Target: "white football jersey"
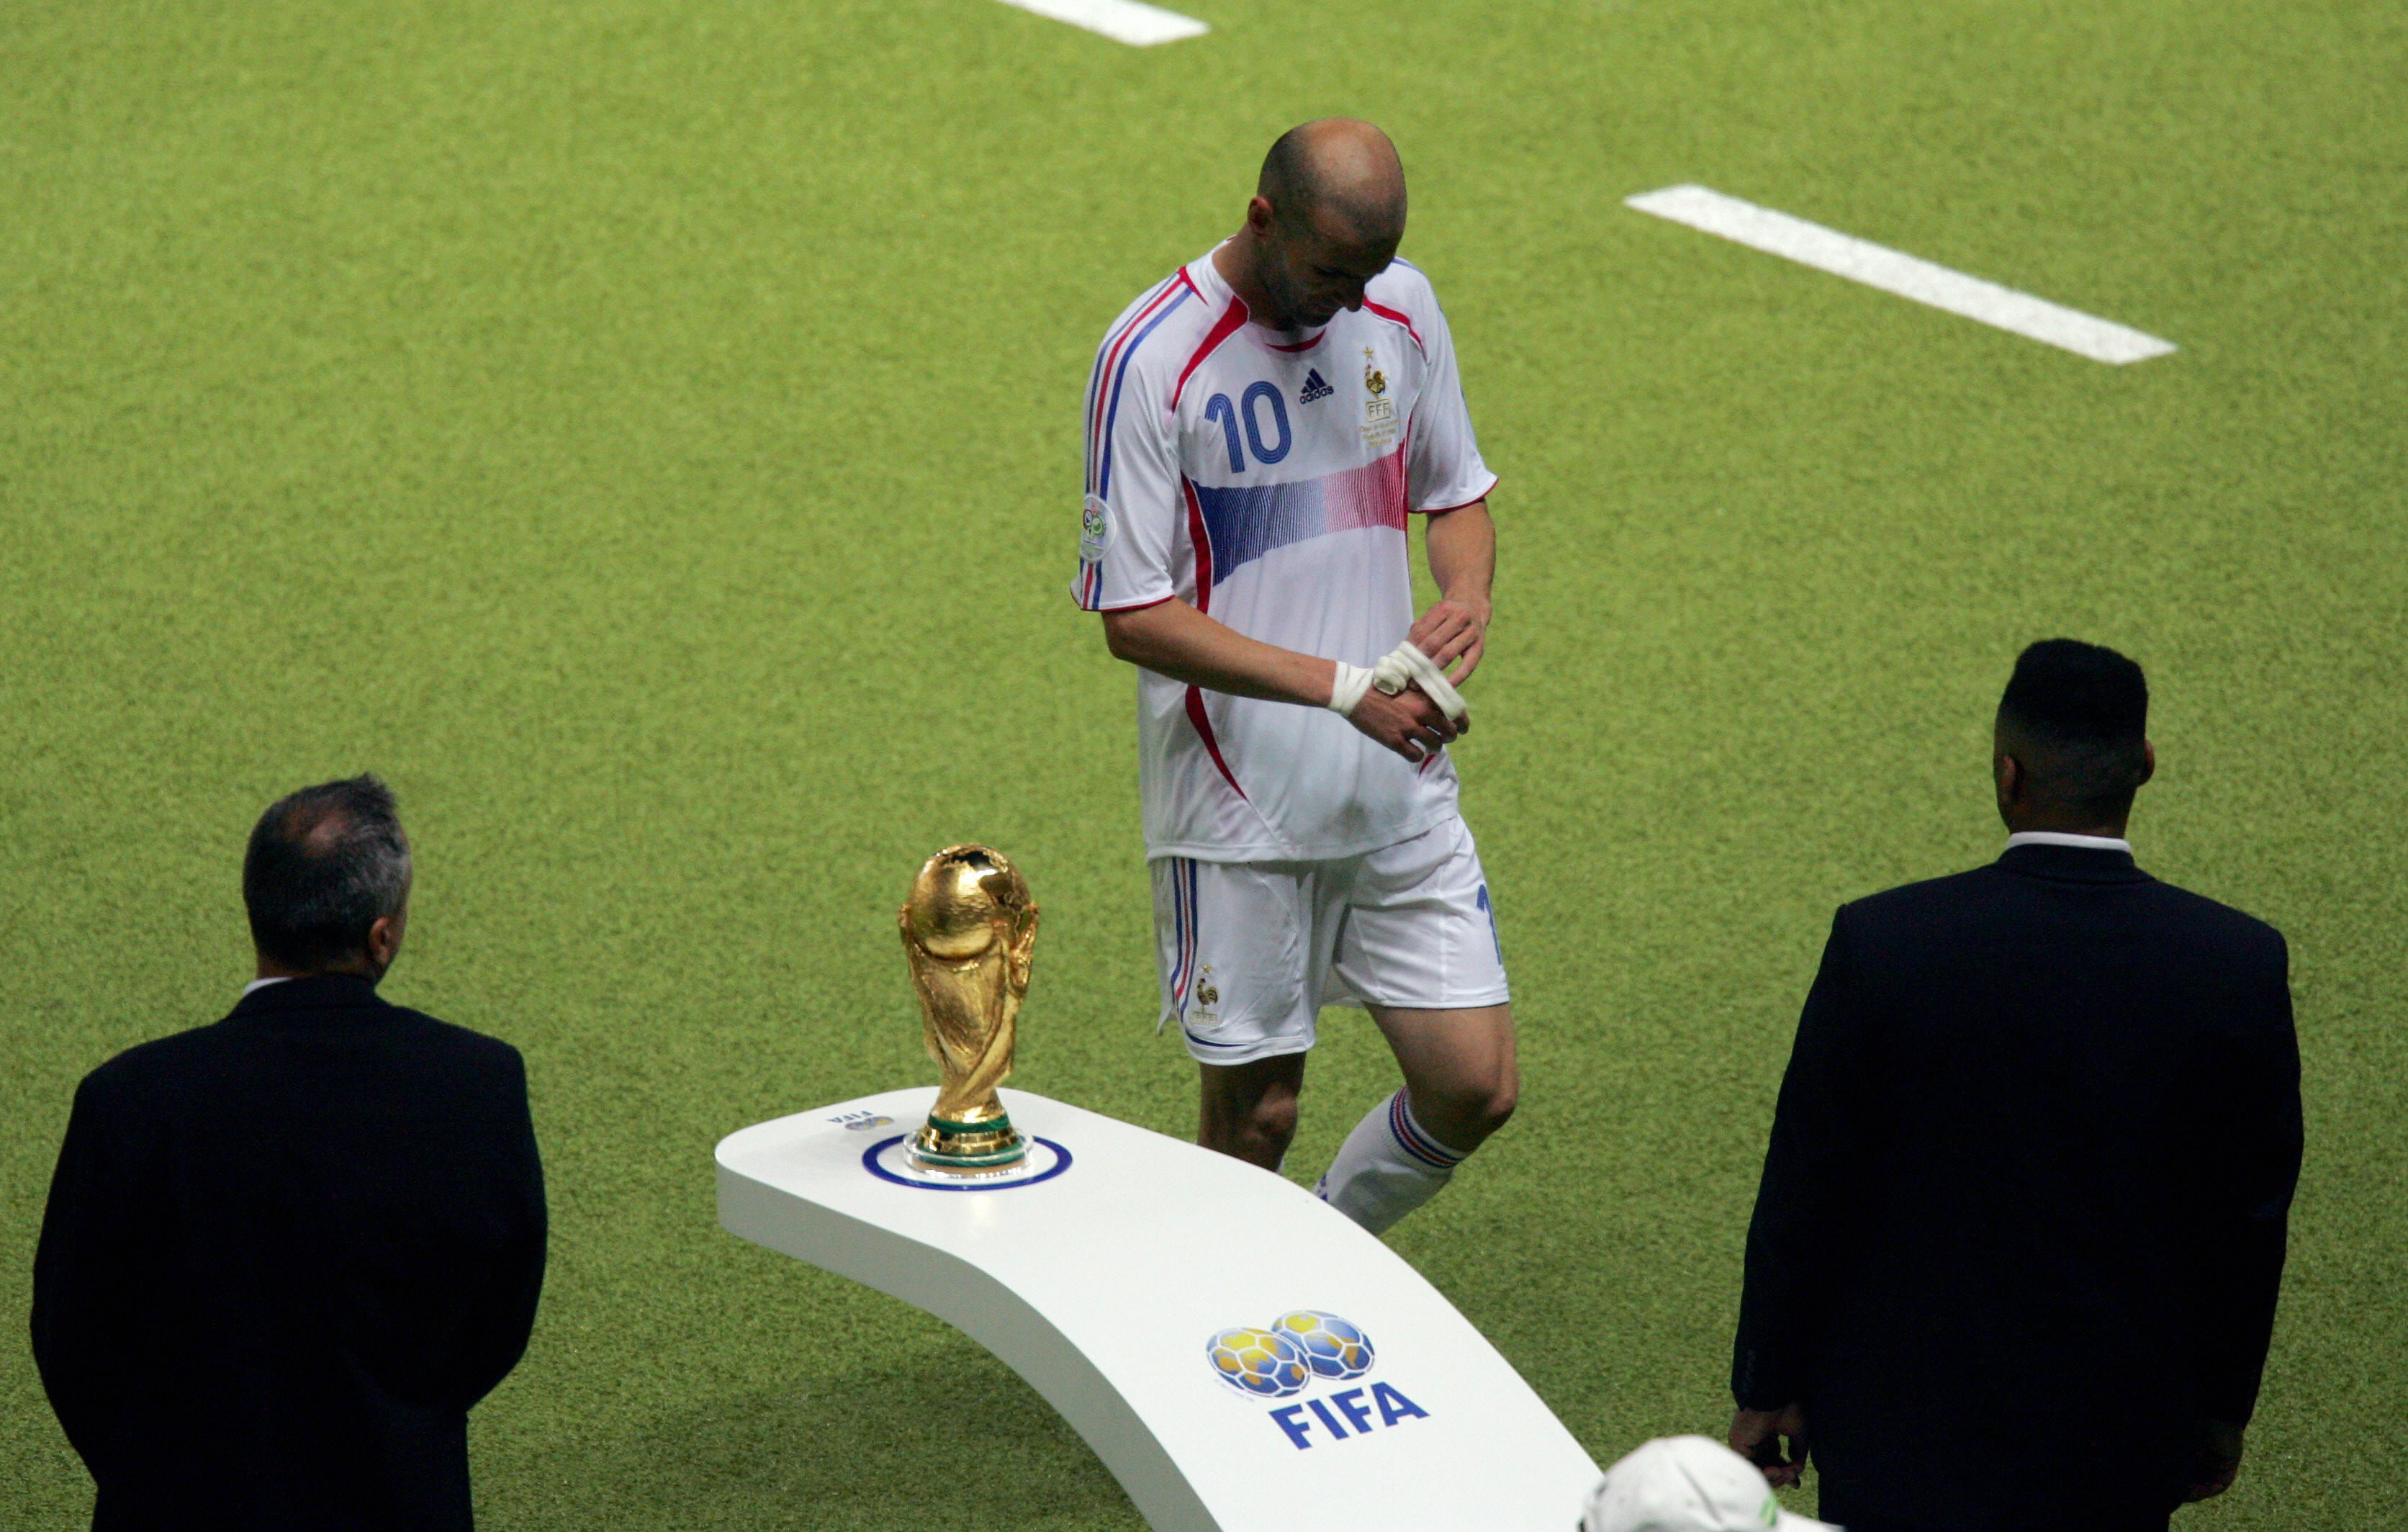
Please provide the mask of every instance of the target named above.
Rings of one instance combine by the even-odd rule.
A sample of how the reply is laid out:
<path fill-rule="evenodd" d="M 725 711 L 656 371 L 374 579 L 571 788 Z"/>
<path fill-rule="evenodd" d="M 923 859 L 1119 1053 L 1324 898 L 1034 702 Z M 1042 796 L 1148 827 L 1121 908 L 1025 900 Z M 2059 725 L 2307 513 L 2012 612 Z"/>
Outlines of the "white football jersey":
<path fill-rule="evenodd" d="M 1365 305 L 1299 341 L 1257 325 L 1206 254 L 1146 294 L 1121 315 L 1100 346 L 1087 395 L 1086 493 L 1076 599 L 1090 611 L 1127 610 L 1179 597 L 1240 632 L 1272 645 L 1369 667 L 1404 640 L 1413 619 L 1406 515 L 1455 509 L 1484 498 L 1496 482 L 1478 452 L 1444 317 L 1423 273 L 1398 260 L 1368 285 Z M 1230 861 L 1344 858 L 1415 837 L 1455 814 L 1456 777 L 1442 750 L 1417 767 L 1377 745 L 1330 710 L 1210 692 L 1139 670 L 1141 792 L 1148 855 Z"/>

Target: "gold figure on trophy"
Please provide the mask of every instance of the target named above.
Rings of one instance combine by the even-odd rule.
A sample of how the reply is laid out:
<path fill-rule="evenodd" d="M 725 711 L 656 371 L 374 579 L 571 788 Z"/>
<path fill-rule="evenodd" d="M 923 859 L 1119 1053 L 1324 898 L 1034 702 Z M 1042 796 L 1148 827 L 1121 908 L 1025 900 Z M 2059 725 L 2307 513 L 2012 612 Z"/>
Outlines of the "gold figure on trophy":
<path fill-rule="evenodd" d="M 1039 911 L 1025 881 L 1008 859 L 992 848 L 974 844 L 949 846 L 926 859 L 898 913 L 898 925 L 924 1019 L 927 1052 L 942 1072 L 940 1089 L 929 1120 L 913 1138 L 912 1158 L 926 1168 L 960 1175 L 992 1174 L 1018 1164 L 1027 1153 L 1025 1140 L 1012 1127 L 996 1092 L 1011 1067 L 1016 1015 L 1028 985 Z"/>

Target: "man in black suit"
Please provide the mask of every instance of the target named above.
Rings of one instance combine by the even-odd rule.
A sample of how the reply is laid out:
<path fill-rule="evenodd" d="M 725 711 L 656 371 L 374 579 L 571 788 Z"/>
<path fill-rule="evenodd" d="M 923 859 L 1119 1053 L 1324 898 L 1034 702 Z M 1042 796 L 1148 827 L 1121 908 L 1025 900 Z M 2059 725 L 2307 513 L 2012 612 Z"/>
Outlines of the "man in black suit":
<path fill-rule="evenodd" d="M 2009 849 L 1990 866 L 1877 895 L 1840 909 L 1802 1016 L 1777 1110 L 1749 1238 L 1735 1357 L 1733 1444 L 1778 1483 L 1795 1483 L 1810 1448 L 1822 1474 L 1822 1516 L 1857 1532 L 2161 1532 L 2177 1504 L 2220 1493 L 2234 1481 L 2269 1343 L 2301 1146 L 2299 1070 L 2283 938 L 2271 926 L 2142 873 L 2122 837 L 2135 792 L 2155 771 L 2141 667 L 2114 651 L 2059 638 L 2021 655 L 1998 713 L 1993 768 Z"/>
<path fill-rule="evenodd" d="M 79 1089 L 46 1211 L 35 1274 L 33 1346 L 54 1410 L 97 1483 L 94 1532 L 146 1528 L 428 1532 L 471 1527 L 466 1414 L 516 1364 L 527 1342 L 541 1283 L 547 1234 L 543 1191 L 521 1057 L 510 1046 L 382 1001 L 375 989 L 403 942 L 410 881 L 410 853 L 384 784 L 366 776 L 298 791 L 270 808 L 251 835 L 242 876 L 260 975 L 224 1020 L 133 1048 L 93 1071 Z"/>

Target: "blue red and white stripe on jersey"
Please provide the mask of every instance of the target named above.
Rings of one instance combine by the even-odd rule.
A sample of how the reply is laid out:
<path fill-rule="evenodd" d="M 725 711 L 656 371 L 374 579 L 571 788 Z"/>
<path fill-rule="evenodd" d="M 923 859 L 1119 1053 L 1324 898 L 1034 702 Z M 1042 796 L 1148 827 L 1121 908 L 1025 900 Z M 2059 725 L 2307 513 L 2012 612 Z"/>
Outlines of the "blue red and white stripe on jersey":
<path fill-rule="evenodd" d="M 1086 397 L 1085 493 L 1098 498 L 1109 495 L 1112 464 L 1111 432 L 1117 419 L 1129 368 L 1145 342 L 1176 311 L 1198 294 L 1183 268 L 1148 293 L 1110 333 L 1098 350 Z M 1086 610 L 1102 609 L 1104 581 L 1101 559 L 1082 559 L 1077 584 L 1078 604 Z"/>
<path fill-rule="evenodd" d="M 1337 532 L 1383 526 L 1402 533 L 1407 526 L 1404 450 L 1400 448 L 1371 463 L 1306 480 L 1269 484 L 1215 487 L 1187 481 L 1192 502 L 1211 546 L 1209 582 L 1199 567 L 1197 586 L 1217 586 L 1239 569 L 1276 549 Z"/>
<path fill-rule="evenodd" d="M 1151 292 L 1126 322 L 1110 334 L 1097 354 L 1087 400 L 1087 460 L 1086 493 L 1108 497 L 1111 493 L 1111 435 L 1131 364 L 1145 342 L 1173 313 L 1198 295 L 1183 268 Z"/>

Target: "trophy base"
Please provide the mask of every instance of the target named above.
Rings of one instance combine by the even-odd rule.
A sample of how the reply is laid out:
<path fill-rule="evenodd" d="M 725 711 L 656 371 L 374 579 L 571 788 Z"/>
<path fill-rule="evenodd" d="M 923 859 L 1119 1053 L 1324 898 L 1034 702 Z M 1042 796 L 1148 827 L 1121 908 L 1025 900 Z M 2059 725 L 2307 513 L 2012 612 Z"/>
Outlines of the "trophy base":
<path fill-rule="evenodd" d="M 974 1124 L 953 1123 L 933 1117 L 912 1138 L 910 1158 L 916 1166 L 943 1174 L 967 1177 L 996 1174 L 1010 1170 L 1025 1159 L 1029 1149 L 1025 1138 L 1011 1127 L 1009 1116 L 1000 1116 Z"/>

